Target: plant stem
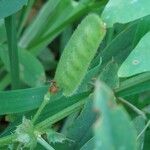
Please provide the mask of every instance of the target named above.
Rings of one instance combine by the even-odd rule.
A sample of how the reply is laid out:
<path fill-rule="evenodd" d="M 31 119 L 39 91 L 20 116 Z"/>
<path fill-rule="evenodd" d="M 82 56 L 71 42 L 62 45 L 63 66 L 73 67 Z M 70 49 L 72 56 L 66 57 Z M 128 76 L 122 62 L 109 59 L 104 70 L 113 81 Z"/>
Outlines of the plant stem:
<path fill-rule="evenodd" d="M 149 120 L 142 131 L 141 131 L 137 137 L 137 141 L 141 136 L 146 130 L 149 126 L 150 124 L 150 120 Z"/>
<path fill-rule="evenodd" d="M 18 89 L 19 87 L 19 59 L 18 55 L 17 40 L 16 28 L 15 19 L 15 15 L 12 15 L 5 18 L 6 33 L 7 32 L 8 47 L 9 55 L 10 67 L 11 83 L 12 89 Z"/>
<path fill-rule="evenodd" d="M 49 92 L 45 94 L 44 99 L 42 103 L 34 116 L 32 120 L 33 125 L 34 124 L 38 118 L 45 107 L 50 100 L 50 93 Z"/>
<path fill-rule="evenodd" d="M 47 150 L 56 150 L 48 144 L 41 136 L 38 136 L 37 140 L 39 144 L 40 144 Z"/>
<path fill-rule="evenodd" d="M 129 101 L 122 99 L 124 98 L 118 97 L 118 100 L 122 101 L 121 102 L 125 104 L 129 107 L 139 115 L 141 115 L 146 121 L 147 118 L 144 112 L 139 109 L 132 104 L 128 102 Z"/>
<path fill-rule="evenodd" d="M 69 115 L 81 109 L 87 100 L 86 98 L 83 98 L 81 101 L 77 102 L 74 104 L 68 107 L 67 107 L 61 111 L 59 112 L 58 112 L 50 117 L 39 123 L 35 125 L 35 131 L 36 131 L 41 134 L 44 134 L 45 133 L 45 129 L 58 121 L 59 121 Z M 16 136 L 15 134 L 11 134 L 13 135 L 9 135 L 5 137 L 0 138 L 0 147 L 5 146 L 3 145 L 8 145 L 8 144 L 13 142 L 14 140 L 15 142 Z"/>
<path fill-rule="evenodd" d="M 48 118 L 41 122 L 36 125 L 35 128 L 37 131 L 41 132 L 48 127 L 60 120 L 73 113 L 81 109 L 85 103 L 86 101 L 86 99 L 84 99 L 74 104 L 69 107 L 68 107 L 61 111 Z"/>

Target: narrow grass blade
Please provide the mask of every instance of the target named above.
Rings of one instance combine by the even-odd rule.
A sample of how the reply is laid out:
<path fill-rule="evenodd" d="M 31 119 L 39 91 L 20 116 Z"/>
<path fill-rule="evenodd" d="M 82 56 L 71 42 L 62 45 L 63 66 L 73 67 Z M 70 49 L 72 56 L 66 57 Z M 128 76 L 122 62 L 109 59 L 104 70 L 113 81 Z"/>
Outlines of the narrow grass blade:
<path fill-rule="evenodd" d="M 6 18 L 5 19 L 5 23 L 7 35 L 8 45 L 9 53 L 10 67 L 11 73 L 10 71 L 11 77 L 11 83 L 12 89 L 16 89 L 19 88 L 19 64 L 18 51 L 17 44 L 16 29 L 15 19 L 15 15 L 11 15 L 13 16 L 10 16 Z"/>

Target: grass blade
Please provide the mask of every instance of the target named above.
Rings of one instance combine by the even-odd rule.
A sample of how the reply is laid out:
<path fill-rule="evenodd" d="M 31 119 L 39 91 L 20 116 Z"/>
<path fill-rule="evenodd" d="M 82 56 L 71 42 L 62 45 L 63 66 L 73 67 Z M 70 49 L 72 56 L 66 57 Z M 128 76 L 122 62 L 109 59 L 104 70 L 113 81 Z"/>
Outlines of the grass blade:
<path fill-rule="evenodd" d="M 16 29 L 15 19 L 15 15 L 11 15 L 11 16 L 5 18 L 5 23 L 7 35 L 8 44 L 9 54 L 10 63 L 10 67 L 11 73 L 10 71 L 11 77 L 11 83 L 12 89 L 16 89 L 19 88 L 19 64 L 18 51 L 17 44 Z"/>

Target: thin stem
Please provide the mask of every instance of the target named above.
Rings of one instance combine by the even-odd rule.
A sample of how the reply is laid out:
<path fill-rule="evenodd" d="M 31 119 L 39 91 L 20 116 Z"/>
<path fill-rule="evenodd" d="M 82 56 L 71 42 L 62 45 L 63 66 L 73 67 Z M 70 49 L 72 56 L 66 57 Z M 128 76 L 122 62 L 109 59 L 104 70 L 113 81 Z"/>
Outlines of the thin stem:
<path fill-rule="evenodd" d="M 87 100 L 85 97 L 83 99 L 68 107 L 67 107 L 61 111 L 58 112 L 50 117 L 39 123 L 35 125 L 35 131 L 41 134 L 44 134 L 47 128 L 53 124 L 59 121 L 69 115 L 81 109 Z M 8 145 L 8 144 L 13 142 L 17 138 L 16 135 L 17 134 L 13 134 L 5 137 L 0 138 L 0 147 L 5 146 L 3 145 Z M 89 91 L 88 94 L 89 96 Z"/>
<path fill-rule="evenodd" d="M 34 124 L 38 118 L 45 107 L 50 100 L 50 93 L 48 92 L 44 97 L 44 99 L 42 103 L 34 116 L 32 120 L 33 125 Z"/>
<path fill-rule="evenodd" d="M 121 102 L 125 104 L 129 107 L 139 115 L 141 115 L 146 121 L 147 118 L 144 112 L 139 109 L 132 104 L 128 102 L 129 101 L 122 99 L 124 98 L 118 97 L 118 100 L 122 101 Z"/>
<path fill-rule="evenodd" d="M 150 120 L 149 120 L 146 125 L 143 129 L 139 134 L 137 137 L 137 140 L 141 137 L 146 130 L 150 125 Z"/>
<path fill-rule="evenodd" d="M 85 103 L 86 101 L 86 99 L 84 99 L 66 108 L 50 117 L 41 122 L 37 124 L 36 123 L 35 129 L 40 132 L 41 132 L 48 127 L 60 120 L 73 113 L 81 109 Z"/>
<path fill-rule="evenodd" d="M 16 28 L 15 19 L 15 15 L 11 15 L 11 16 L 5 18 L 5 23 L 7 35 L 8 45 L 9 55 L 10 67 L 11 83 L 12 89 L 16 89 L 19 88 L 19 59 L 18 54 L 17 41 Z"/>
<path fill-rule="evenodd" d="M 56 150 L 48 144 L 41 136 L 38 136 L 37 140 L 39 144 L 40 144 L 47 150 Z"/>

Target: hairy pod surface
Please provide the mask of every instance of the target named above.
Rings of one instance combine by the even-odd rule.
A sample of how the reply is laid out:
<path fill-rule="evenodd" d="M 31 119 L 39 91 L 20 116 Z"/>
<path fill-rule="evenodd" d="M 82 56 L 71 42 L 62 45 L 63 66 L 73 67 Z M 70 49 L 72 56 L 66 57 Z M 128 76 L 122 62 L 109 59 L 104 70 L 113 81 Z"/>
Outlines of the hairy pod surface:
<path fill-rule="evenodd" d="M 87 71 L 91 61 L 93 58 L 99 46 L 99 45 L 104 37 L 106 32 L 105 25 L 97 14 L 90 14 L 81 22 L 73 34 L 65 48 L 62 54 L 58 65 L 56 71 L 54 80 L 55 80 L 59 88 L 63 90 L 63 94 L 66 96 L 69 96 L 73 94 L 77 89 L 84 77 Z"/>

